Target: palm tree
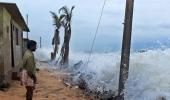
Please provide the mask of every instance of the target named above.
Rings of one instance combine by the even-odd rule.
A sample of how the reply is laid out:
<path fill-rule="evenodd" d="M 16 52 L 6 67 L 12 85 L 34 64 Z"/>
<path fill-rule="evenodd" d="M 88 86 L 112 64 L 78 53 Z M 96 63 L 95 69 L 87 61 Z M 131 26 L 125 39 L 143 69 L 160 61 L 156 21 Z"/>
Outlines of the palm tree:
<path fill-rule="evenodd" d="M 74 7 L 73 5 L 70 11 L 66 6 L 63 6 L 63 7 L 59 9 L 59 13 L 63 12 L 62 13 L 63 17 L 64 15 L 63 19 L 62 24 L 64 28 L 65 32 L 64 30 L 65 34 L 64 32 L 64 40 L 61 50 L 61 54 L 60 54 L 62 58 L 60 62 L 66 66 L 67 66 L 69 61 L 68 62 L 69 52 L 69 46 L 71 35 L 71 26 L 72 12 L 74 8 Z"/>
<path fill-rule="evenodd" d="M 54 24 L 53 24 L 55 27 L 55 31 L 52 41 L 52 45 L 54 45 L 54 51 L 51 56 L 51 58 L 53 61 L 56 57 L 56 55 L 58 52 L 60 42 L 59 31 L 60 27 L 61 29 L 62 23 L 62 22 L 64 15 L 62 15 L 58 16 L 56 13 L 52 12 L 50 12 L 52 15 L 54 22 Z"/>

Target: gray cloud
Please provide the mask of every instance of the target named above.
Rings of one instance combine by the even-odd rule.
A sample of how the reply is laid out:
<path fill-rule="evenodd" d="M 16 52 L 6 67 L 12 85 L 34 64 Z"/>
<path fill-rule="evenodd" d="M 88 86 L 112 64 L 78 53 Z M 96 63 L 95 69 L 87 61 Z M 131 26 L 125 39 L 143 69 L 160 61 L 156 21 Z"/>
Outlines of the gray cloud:
<path fill-rule="evenodd" d="M 159 25 L 158 24 L 158 29 L 159 27 L 162 28 L 170 30 L 170 23 L 163 23 Z"/>
<path fill-rule="evenodd" d="M 19 7 L 24 17 L 28 12 L 29 16 L 29 26 L 31 30 L 30 37 L 38 41 L 40 36 L 44 37 L 43 38 L 44 46 L 48 47 L 51 46 L 51 39 L 53 35 L 54 29 L 51 15 L 48 11 L 53 11 L 57 12 L 57 11 L 61 6 L 66 5 L 70 6 L 74 5 L 76 6 L 73 12 L 73 23 L 72 21 L 73 33 L 71 43 L 73 45 L 73 49 L 77 49 L 80 46 L 86 46 L 87 49 L 90 44 L 95 32 L 100 14 L 103 2 L 103 0 L 61 0 L 63 1 L 57 0 L 0 0 L 1 1 L 16 2 Z M 142 39 L 141 41 L 146 38 L 150 40 L 159 37 L 169 37 L 168 33 L 170 28 L 170 24 L 168 23 L 170 16 L 170 12 L 169 8 L 170 0 L 136 0 L 134 9 L 133 32 L 133 37 L 135 41 Z M 123 26 L 122 24 L 124 20 L 125 0 L 107 0 L 106 7 L 105 7 L 101 23 L 99 30 L 99 34 L 97 38 L 98 38 L 96 42 L 97 48 L 109 47 L 112 44 L 119 46 L 121 42 L 123 30 Z M 103 40 L 102 44 L 100 40 Z M 142 42 L 139 43 L 142 45 Z M 137 45 L 139 44 L 134 44 Z"/>

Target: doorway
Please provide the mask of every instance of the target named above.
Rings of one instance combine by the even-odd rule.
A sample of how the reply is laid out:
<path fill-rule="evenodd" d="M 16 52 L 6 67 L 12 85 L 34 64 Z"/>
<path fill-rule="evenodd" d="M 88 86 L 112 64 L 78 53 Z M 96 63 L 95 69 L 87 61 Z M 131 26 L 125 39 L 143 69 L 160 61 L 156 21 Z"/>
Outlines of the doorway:
<path fill-rule="evenodd" d="M 14 55 L 13 42 L 13 33 L 14 27 L 11 22 L 10 26 L 11 24 L 11 33 L 10 31 L 11 35 L 11 57 L 12 67 L 14 67 Z"/>

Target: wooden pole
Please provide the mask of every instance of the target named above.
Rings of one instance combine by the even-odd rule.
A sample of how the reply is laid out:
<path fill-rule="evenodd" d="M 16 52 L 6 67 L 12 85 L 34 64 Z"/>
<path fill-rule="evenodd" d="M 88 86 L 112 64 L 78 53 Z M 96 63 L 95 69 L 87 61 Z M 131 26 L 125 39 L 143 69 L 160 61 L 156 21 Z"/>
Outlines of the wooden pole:
<path fill-rule="evenodd" d="M 119 87 L 118 96 L 119 100 L 124 100 L 124 94 L 125 84 L 128 78 L 129 66 L 129 60 L 130 52 L 131 40 L 132 24 L 133 16 L 133 12 L 134 0 L 126 0 L 126 6 L 125 15 L 124 26 L 123 37 L 122 46 L 121 61 L 120 68 L 119 83 Z"/>

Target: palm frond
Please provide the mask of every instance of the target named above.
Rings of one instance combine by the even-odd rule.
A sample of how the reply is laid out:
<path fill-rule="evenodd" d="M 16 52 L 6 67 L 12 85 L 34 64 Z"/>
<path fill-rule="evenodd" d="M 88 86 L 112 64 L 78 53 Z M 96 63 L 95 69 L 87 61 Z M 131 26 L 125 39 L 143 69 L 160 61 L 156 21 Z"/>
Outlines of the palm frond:
<path fill-rule="evenodd" d="M 57 14 L 51 11 L 50 12 L 52 15 L 53 19 L 56 19 L 58 17 Z"/>
<path fill-rule="evenodd" d="M 66 20 L 65 23 L 67 26 L 70 22 L 71 24 L 72 12 L 75 7 L 76 6 L 72 6 L 70 11 L 67 6 L 63 6 L 63 7 L 59 9 L 59 13 L 61 13 L 62 10 L 64 16 L 64 20 Z"/>
<path fill-rule="evenodd" d="M 65 16 L 65 14 L 61 14 L 59 18 L 60 22 Z"/>
<path fill-rule="evenodd" d="M 59 9 L 59 13 L 61 13 L 61 10 L 64 14 L 68 15 L 69 13 L 69 8 L 68 10 L 67 6 L 64 6 Z"/>
<path fill-rule="evenodd" d="M 61 21 L 63 20 L 64 16 L 62 15 L 58 15 L 55 13 L 51 11 L 50 14 L 51 12 L 54 22 L 54 24 L 53 25 L 57 28 L 55 29 L 59 29 L 61 26 Z"/>
<path fill-rule="evenodd" d="M 72 6 L 70 13 L 71 12 L 72 14 L 72 12 L 75 7 L 76 6 Z"/>

